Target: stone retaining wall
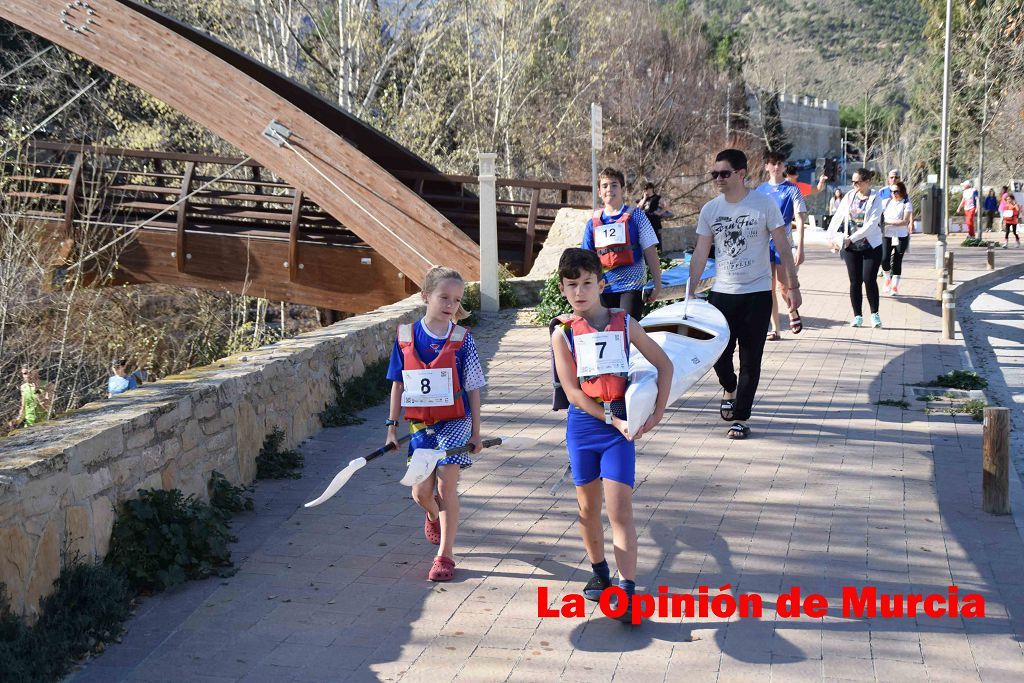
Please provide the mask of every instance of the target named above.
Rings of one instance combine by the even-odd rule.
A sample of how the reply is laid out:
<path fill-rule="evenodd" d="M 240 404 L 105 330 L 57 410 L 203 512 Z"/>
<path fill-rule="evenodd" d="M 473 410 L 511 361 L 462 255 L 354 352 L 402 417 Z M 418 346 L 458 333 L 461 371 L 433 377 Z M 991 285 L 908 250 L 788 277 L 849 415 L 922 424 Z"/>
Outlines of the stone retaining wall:
<path fill-rule="evenodd" d="M 317 414 L 335 398 L 332 372 L 342 381 L 362 374 L 366 365 L 389 355 L 397 324 L 416 320 L 424 311 L 418 294 L 408 299 L 268 347 L 232 356 L 103 402 L 88 404 L 67 417 L 25 429 L 0 442 L 0 583 L 4 583 L 14 611 L 34 618 L 40 597 L 49 593 L 67 557 L 100 558 L 107 552 L 116 508 L 142 488 L 179 489 L 205 499 L 210 472 L 217 470 L 234 484 L 251 482 L 255 475 L 255 459 L 266 435 L 278 426 L 286 431 L 286 446 L 295 446 L 322 428 Z"/>

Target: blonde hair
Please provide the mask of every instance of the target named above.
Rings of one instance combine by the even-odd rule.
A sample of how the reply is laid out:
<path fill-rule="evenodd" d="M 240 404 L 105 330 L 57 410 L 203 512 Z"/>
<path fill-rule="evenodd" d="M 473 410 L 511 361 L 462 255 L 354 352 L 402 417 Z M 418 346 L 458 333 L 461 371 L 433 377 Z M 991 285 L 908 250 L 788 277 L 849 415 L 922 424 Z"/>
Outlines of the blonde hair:
<path fill-rule="evenodd" d="M 452 268 L 441 266 L 434 266 L 425 274 L 422 290 L 425 299 L 430 294 L 445 280 L 453 279 L 465 286 L 465 281 L 459 272 Z M 469 312 L 461 304 L 453 317 L 457 322 L 469 316 Z"/>

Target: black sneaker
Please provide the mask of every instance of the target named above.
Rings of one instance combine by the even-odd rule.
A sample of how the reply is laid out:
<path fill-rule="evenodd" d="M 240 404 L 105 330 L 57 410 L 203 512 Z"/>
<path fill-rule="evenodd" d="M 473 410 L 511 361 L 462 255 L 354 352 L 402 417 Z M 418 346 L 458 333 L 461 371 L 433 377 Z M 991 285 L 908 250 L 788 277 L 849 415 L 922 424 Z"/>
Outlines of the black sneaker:
<path fill-rule="evenodd" d="M 620 622 L 627 625 L 632 625 L 632 619 L 633 603 L 635 598 L 635 594 L 627 594 L 627 608 L 623 614 L 615 618 Z"/>
<path fill-rule="evenodd" d="M 611 582 L 602 578 L 595 574 L 591 578 L 583 589 L 583 595 L 587 600 L 594 601 L 599 601 L 602 593 L 611 586 Z"/>

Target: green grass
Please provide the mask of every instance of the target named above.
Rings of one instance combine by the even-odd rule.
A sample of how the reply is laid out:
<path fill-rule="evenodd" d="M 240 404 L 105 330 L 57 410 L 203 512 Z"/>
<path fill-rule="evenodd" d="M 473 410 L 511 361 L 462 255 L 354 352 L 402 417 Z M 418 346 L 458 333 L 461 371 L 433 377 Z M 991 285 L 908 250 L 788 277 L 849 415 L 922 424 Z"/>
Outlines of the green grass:
<path fill-rule="evenodd" d="M 905 410 L 910 408 L 910 404 L 906 400 L 887 399 L 883 399 L 875 402 L 876 405 L 883 406 L 897 407 Z"/>
<path fill-rule="evenodd" d="M 937 387 L 965 390 L 978 390 L 983 389 L 988 386 L 988 381 L 973 371 L 955 370 L 940 376 L 922 386 Z"/>

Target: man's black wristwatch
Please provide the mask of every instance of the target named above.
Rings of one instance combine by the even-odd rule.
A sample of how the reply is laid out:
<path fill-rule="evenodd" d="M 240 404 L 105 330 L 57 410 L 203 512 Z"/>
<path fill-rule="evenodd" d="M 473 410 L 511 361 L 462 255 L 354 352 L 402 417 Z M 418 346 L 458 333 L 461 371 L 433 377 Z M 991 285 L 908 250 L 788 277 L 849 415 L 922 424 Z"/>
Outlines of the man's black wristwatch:
<path fill-rule="evenodd" d="M 397 420 L 391 419 L 387 419 L 384 421 L 384 425 L 390 427 L 392 426 L 397 427 L 399 423 L 398 422 Z"/>

